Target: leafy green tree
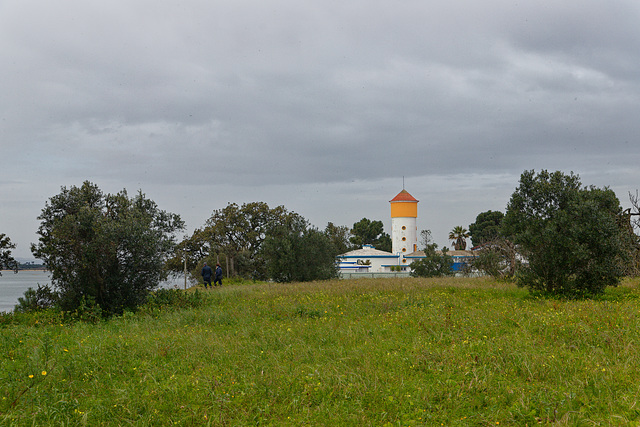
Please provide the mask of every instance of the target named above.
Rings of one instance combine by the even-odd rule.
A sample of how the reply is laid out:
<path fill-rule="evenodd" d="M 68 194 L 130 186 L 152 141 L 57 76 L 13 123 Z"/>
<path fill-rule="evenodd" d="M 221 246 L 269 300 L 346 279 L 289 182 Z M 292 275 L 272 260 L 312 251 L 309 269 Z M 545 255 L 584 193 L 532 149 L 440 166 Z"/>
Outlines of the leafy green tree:
<path fill-rule="evenodd" d="M 614 192 L 608 188 L 582 187 L 578 175 L 543 170 L 537 174 L 533 170 L 522 173 L 518 187 L 511 196 L 503 223 L 503 234 L 516 244 L 527 262 L 517 274 L 517 283 L 530 289 L 556 295 L 579 296 L 602 293 L 606 287 L 617 285 L 624 272 L 623 266 L 627 259 L 628 234 L 621 228 L 619 219 L 622 210 Z"/>
<path fill-rule="evenodd" d="M 454 274 L 453 267 L 453 258 L 447 253 L 449 248 L 443 247 L 441 251 L 437 251 L 437 244 L 431 241 L 431 234 L 430 230 L 421 230 L 421 242 L 424 246 L 425 257 L 421 259 L 413 261 L 410 266 L 411 270 L 410 275 L 413 277 L 433 277 L 450 276 Z"/>
<path fill-rule="evenodd" d="M 453 241 L 452 245 L 455 250 L 465 250 L 467 244 L 466 240 L 469 236 L 468 230 L 461 226 L 456 226 L 449 234 L 449 240 Z"/>
<path fill-rule="evenodd" d="M 326 227 L 324 231 L 325 235 L 329 238 L 336 252 L 336 256 L 348 252 L 354 248 L 350 241 L 350 229 L 346 226 L 337 226 L 330 222 L 329 222 Z"/>
<path fill-rule="evenodd" d="M 14 249 L 16 246 L 11 241 L 9 237 L 4 234 L 0 233 L 0 270 L 12 270 L 17 273 L 18 268 L 18 264 L 16 260 L 12 257 L 11 253 L 11 249 Z"/>
<path fill-rule="evenodd" d="M 209 253 L 217 258 L 221 255 L 228 257 L 231 273 L 232 277 L 238 274 L 238 263 L 245 264 L 253 259 L 252 255 L 261 243 L 264 237 L 264 230 L 268 223 L 269 209 L 267 203 L 257 203 L 239 205 L 230 202 L 224 209 L 215 210 L 210 218 L 206 221 L 203 233 L 205 239 L 209 246 Z"/>
<path fill-rule="evenodd" d="M 183 262 L 186 251 L 189 271 L 195 278 L 199 277 L 201 267 L 204 262 L 211 264 L 220 262 L 224 270 L 228 261 L 230 275 L 257 278 L 266 277 L 266 265 L 260 254 L 260 250 L 269 229 L 285 223 L 293 213 L 289 212 L 282 205 L 272 209 L 265 202 L 251 202 L 240 206 L 235 203 L 229 203 L 225 208 L 214 211 L 203 227 L 195 230 L 193 235 L 181 242 L 169 264 L 171 270 L 177 272 L 183 271 Z"/>
<path fill-rule="evenodd" d="M 324 233 L 313 227 L 301 216 L 295 214 L 288 217 L 284 223 L 275 226 L 269 230 L 260 251 L 266 262 L 268 277 L 277 282 L 284 282 L 322 280 L 337 277 L 337 267 L 335 259 L 337 252 L 329 237 Z"/>
<path fill-rule="evenodd" d="M 469 225 L 469 233 L 473 247 L 479 246 L 497 239 L 500 237 L 500 229 L 504 214 L 499 211 L 490 211 L 483 212 L 477 215 L 475 222 Z"/>
<path fill-rule="evenodd" d="M 83 306 L 97 305 L 105 315 L 120 313 L 127 309 L 135 309 L 144 301 L 148 293 L 167 277 L 163 264 L 175 245 L 174 233 L 185 227 L 179 216 L 160 210 L 154 202 L 148 199 L 140 192 L 134 198 L 129 198 L 125 189 L 114 195 L 102 193 L 96 185 L 87 181 L 80 187 L 62 188 L 61 193 L 51 198 L 38 218 L 41 222 L 38 230 L 39 242 L 32 245 L 32 254 L 42 260 L 51 274 L 52 285 L 59 295 L 60 308 L 69 312 Z"/>
<path fill-rule="evenodd" d="M 384 232 L 384 226 L 382 221 L 372 221 L 366 218 L 364 218 L 354 224 L 351 230 L 352 235 L 350 239 L 351 243 L 356 247 L 362 247 L 362 245 L 369 244 L 380 250 L 390 252 L 392 249 L 392 242 L 390 236 Z"/>

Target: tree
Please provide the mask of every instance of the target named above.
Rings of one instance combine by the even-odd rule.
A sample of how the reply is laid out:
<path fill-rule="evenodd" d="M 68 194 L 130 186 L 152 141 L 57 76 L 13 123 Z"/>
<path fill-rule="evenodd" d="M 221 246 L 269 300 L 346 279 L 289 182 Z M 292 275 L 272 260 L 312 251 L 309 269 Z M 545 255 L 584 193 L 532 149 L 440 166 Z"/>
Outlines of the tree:
<path fill-rule="evenodd" d="M 382 221 L 372 221 L 366 218 L 364 218 L 354 224 L 351 230 L 351 236 L 350 240 L 353 245 L 357 247 L 361 247 L 366 244 L 372 245 L 378 249 L 389 252 L 392 250 L 392 242 L 390 236 L 386 233 L 384 233 L 384 227 Z"/>
<path fill-rule="evenodd" d="M 12 270 L 17 273 L 18 269 L 18 264 L 16 260 L 12 257 L 11 253 L 11 249 L 14 249 L 16 246 L 11 241 L 9 237 L 4 234 L 0 233 L 0 270 Z"/>
<path fill-rule="evenodd" d="M 193 231 L 192 236 L 185 238 L 175 246 L 172 256 L 166 261 L 165 266 L 168 272 L 177 273 L 183 273 L 185 265 L 185 257 L 186 261 L 187 272 L 193 275 L 199 273 L 199 268 L 200 261 L 208 257 L 209 253 L 209 247 L 204 230 L 200 228 Z M 214 261 L 207 259 L 207 263 Z"/>
<path fill-rule="evenodd" d="M 431 241 L 431 234 L 430 230 L 421 230 L 421 241 L 424 245 L 425 258 L 413 261 L 411 264 L 411 271 L 410 275 L 413 277 L 431 277 L 450 276 L 454 274 L 453 269 L 453 258 L 447 254 L 449 248 L 443 247 L 439 253 L 437 250 L 437 244 Z"/>
<path fill-rule="evenodd" d="M 504 279 L 513 278 L 519 265 L 517 249 L 514 243 L 502 236 L 501 227 L 504 216 L 503 212 L 490 210 L 478 214 L 474 223 L 470 224 L 469 231 L 471 237 L 472 245 L 477 248 L 477 254 L 472 263 L 472 267 L 484 273 L 499 279 Z"/>
<path fill-rule="evenodd" d="M 330 222 L 329 222 L 326 227 L 324 231 L 325 234 L 329 239 L 334 247 L 336 254 L 336 256 L 347 252 L 353 249 L 353 246 L 350 242 L 350 229 L 346 226 L 337 226 Z"/>
<path fill-rule="evenodd" d="M 392 241 L 390 235 L 387 233 L 382 233 L 375 243 L 373 243 L 373 246 L 378 249 L 383 251 L 390 252 L 392 251 Z"/>
<path fill-rule="evenodd" d="M 627 265 L 625 273 L 630 276 L 636 276 L 640 275 L 640 236 L 637 234 L 640 229 L 640 197 L 638 194 L 638 190 L 636 190 L 635 195 L 629 192 L 629 198 L 633 208 L 625 209 L 621 218 L 621 223 L 624 228 L 626 228 L 630 243 L 627 247 L 630 261 Z"/>
<path fill-rule="evenodd" d="M 526 261 L 517 276 L 517 284 L 533 290 L 556 295 L 579 296 L 602 293 L 606 286 L 616 286 L 623 274 L 627 255 L 626 249 L 628 234 L 621 228 L 619 220 L 622 210 L 614 192 L 608 188 L 582 187 L 579 176 L 572 173 L 567 175 L 559 171 L 551 173 L 544 170 L 537 174 L 532 170 L 523 172 L 518 186 L 509 201 L 503 223 L 503 234 L 517 245 Z"/>
<path fill-rule="evenodd" d="M 265 230 L 269 223 L 271 213 L 267 203 L 255 202 L 239 206 L 234 203 L 229 203 L 225 208 L 214 211 L 212 215 L 206 222 L 202 234 L 209 247 L 209 255 L 216 255 L 217 259 L 221 254 L 229 259 L 229 273 L 233 276 L 251 271 L 256 267 L 252 265 L 255 260 L 253 256 L 264 239 Z"/>
<path fill-rule="evenodd" d="M 181 272 L 183 268 L 183 260 L 185 249 L 188 254 L 188 267 L 192 274 L 197 276 L 203 261 L 212 264 L 218 263 L 227 264 L 219 258 L 225 258 L 229 264 L 229 275 L 257 278 L 265 277 L 266 269 L 264 261 L 259 255 L 261 246 L 267 234 L 267 230 L 280 224 L 284 224 L 292 213 L 281 206 L 272 209 L 265 202 L 251 202 L 240 206 L 235 203 L 230 203 L 223 209 L 214 210 L 212 214 L 203 227 L 195 230 L 192 236 L 180 243 L 170 263 L 171 271 Z"/>
<path fill-rule="evenodd" d="M 500 229 L 501 223 L 504 217 L 503 213 L 499 211 L 490 211 L 483 212 L 477 215 L 475 222 L 469 225 L 469 234 L 471 238 L 471 242 L 474 247 L 482 245 L 488 242 L 496 240 L 500 235 Z"/>
<path fill-rule="evenodd" d="M 453 245 L 455 250 L 466 250 L 466 240 L 469 236 L 468 230 L 461 226 L 456 226 L 449 234 L 449 240 L 453 240 L 452 247 Z"/>
<path fill-rule="evenodd" d="M 623 213 L 632 230 L 636 235 L 640 229 L 640 196 L 637 189 L 635 194 L 629 192 L 629 199 L 632 205 L 632 208 L 626 209 Z"/>
<path fill-rule="evenodd" d="M 433 243 L 432 232 L 428 229 L 424 229 L 420 231 L 419 243 L 420 247 L 426 248 L 431 244 Z"/>
<path fill-rule="evenodd" d="M 267 276 L 277 282 L 308 281 L 329 279 L 337 276 L 337 268 L 335 257 L 337 253 L 335 248 L 326 234 L 309 225 L 303 217 L 296 214 L 290 216 L 285 223 L 279 224 L 269 230 L 260 251 L 265 260 L 267 269 Z"/>
<path fill-rule="evenodd" d="M 174 233 L 185 226 L 179 216 L 160 210 L 154 202 L 148 199 L 140 192 L 134 198 L 129 198 L 125 189 L 114 195 L 102 193 L 96 185 L 87 181 L 80 187 L 62 188 L 61 193 L 51 198 L 38 218 L 41 222 L 38 230 L 39 238 L 38 244 L 32 244 L 32 254 L 42 260 L 51 274 L 52 285 L 57 291 L 61 308 L 69 312 L 83 305 L 97 304 L 105 315 L 120 313 L 127 309 L 134 309 L 143 303 L 148 293 L 167 277 L 163 264 L 175 245 Z"/>
<path fill-rule="evenodd" d="M 477 255 L 473 260 L 471 266 L 476 269 L 497 279 L 508 279 L 513 278 L 521 264 L 518 257 L 518 252 L 514 243 L 503 237 L 497 237 L 492 240 L 485 242 L 481 248 L 476 251 Z"/>

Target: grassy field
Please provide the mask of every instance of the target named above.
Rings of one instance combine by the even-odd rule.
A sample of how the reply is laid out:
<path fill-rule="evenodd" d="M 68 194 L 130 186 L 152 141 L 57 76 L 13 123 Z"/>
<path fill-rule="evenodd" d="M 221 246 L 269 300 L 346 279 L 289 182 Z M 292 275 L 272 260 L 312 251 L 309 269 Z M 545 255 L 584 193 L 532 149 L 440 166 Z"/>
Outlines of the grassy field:
<path fill-rule="evenodd" d="M 640 292 L 637 279 L 609 291 L 600 300 L 562 301 L 532 298 L 527 291 L 486 279 L 411 279 L 313 282 L 302 284 L 259 284 L 227 286 L 196 294 L 203 304 L 193 309 L 152 308 L 99 323 L 62 323 L 52 315 L 30 316 L 0 325 L 0 425 L 310 425 L 437 426 L 640 425 Z"/>

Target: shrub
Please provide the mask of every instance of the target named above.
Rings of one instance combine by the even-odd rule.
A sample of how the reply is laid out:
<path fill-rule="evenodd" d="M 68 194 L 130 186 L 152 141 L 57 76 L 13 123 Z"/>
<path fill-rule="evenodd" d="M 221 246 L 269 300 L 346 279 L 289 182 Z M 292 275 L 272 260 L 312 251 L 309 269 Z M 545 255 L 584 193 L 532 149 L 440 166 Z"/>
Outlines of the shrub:
<path fill-rule="evenodd" d="M 125 190 L 115 195 L 104 194 L 93 184 L 86 182 L 81 187 L 63 188 L 60 194 L 51 198 L 38 218 L 42 221 L 38 231 L 39 243 L 31 247 L 35 257 L 43 260 L 51 274 L 52 284 L 58 293 L 61 310 L 72 312 L 76 310 L 96 313 L 95 306 L 105 315 L 118 314 L 126 310 L 133 310 L 145 300 L 147 293 L 168 276 L 163 264 L 174 245 L 174 233 L 184 227 L 178 215 L 167 213 L 158 209 L 155 203 L 140 193 L 135 198 L 129 198 Z"/>
<path fill-rule="evenodd" d="M 36 290 L 30 287 L 24 292 L 23 297 L 18 297 L 18 303 L 14 309 L 17 312 L 29 312 L 47 309 L 55 306 L 58 301 L 58 295 L 47 285 L 42 286 L 39 283 Z"/>
<path fill-rule="evenodd" d="M 608 188 L 582 187 L 578 176 L 573 174 L 566 175 L 558 171 L 551 173 L 544 170 L 536 175 L 533 170 L 522 173 L 518 187 L 511 197 L 503 223 L 503 234 L 509 237 L 518 246 L 527 262 L 516 275 L 517 283 L 532 290 L 555 295 L 578 296 L 601 294 L 607 286 L 616 286 L 624 273 L 624 267 L 628 254 L 629 236 L 620 225 L 619 220 L 622 210 L 614 192 Z"/>
<path fill-rule="evenodd" d="M 410 274 L 413 277 L 431 277 L 450 276 L 454 275 L 453 266 L 453 258 L 447 254 L 448 250 L 445 246 L 440 253 L 435 250 L 436 246 L 435 244 L 430 244 L 425 250 L 425 258 L 411 262 L 411 268 L 412 270 Z"/>

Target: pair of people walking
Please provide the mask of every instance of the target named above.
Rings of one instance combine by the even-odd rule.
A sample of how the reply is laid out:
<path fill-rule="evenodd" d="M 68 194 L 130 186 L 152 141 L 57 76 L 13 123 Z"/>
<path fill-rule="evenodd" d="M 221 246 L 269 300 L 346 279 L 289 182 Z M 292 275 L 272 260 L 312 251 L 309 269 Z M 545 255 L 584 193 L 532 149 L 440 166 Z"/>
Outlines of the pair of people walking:
<path fill-rule="evenodd" d="M 212 276 L 214 276 L 214 286 L 218 285 L 222 286 L 222 270 L 220 264 L 216 264 L 215 275 L 212 268 L 205 263 L 202 270 L 201 274 L 203 278 L 205 289 L 209 287 L 207 286 L 212 286 L 211 281 Z"/>

